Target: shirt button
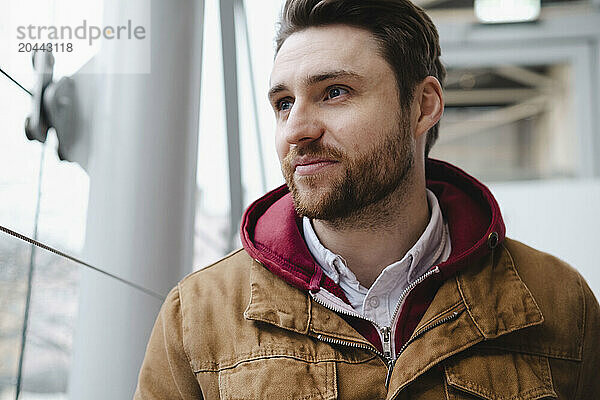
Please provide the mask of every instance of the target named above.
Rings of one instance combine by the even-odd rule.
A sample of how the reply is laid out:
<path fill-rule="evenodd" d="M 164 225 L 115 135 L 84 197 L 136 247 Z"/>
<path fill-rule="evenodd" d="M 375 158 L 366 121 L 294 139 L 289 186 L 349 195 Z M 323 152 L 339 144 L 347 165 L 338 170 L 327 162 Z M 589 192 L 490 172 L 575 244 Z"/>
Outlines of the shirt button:
<path fill-rule="evenodd" d="M 372 308 L 376 308 L 379 307 L 380 303 L 379 298 L 376 296 L 374 296 L 370 298 L 368 302 L 370 307 Z"/>

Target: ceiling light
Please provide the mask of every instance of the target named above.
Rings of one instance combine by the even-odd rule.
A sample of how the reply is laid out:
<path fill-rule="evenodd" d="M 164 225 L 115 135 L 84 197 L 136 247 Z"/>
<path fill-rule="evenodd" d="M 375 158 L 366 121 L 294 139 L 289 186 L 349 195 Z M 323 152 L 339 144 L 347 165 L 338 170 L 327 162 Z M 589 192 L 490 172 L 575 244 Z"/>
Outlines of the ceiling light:
<path fill-rule="evenodd" d="M 479 20 L 484 23 L 507 23 L 533 21 L 539 17 L 541 9 L 541 0 L 475 0 L 474 6 L 476 15 Z"/>

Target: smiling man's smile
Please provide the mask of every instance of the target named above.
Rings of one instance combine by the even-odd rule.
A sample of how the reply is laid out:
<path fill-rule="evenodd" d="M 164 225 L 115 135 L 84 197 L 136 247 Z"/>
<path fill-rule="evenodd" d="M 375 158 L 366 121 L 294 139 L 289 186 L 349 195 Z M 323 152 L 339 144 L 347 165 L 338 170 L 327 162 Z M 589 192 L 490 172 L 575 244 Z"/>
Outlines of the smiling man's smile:
<path fill-rule="evenodd" d="M 302 161 L 296 165 L 295 170 L 295 174 L 299 176 L 309 176 L 324 172 L 327 168 L 333 166 L 339 162 L 332 160 L 326 160 L 316 159 L 314 160 Z"/>

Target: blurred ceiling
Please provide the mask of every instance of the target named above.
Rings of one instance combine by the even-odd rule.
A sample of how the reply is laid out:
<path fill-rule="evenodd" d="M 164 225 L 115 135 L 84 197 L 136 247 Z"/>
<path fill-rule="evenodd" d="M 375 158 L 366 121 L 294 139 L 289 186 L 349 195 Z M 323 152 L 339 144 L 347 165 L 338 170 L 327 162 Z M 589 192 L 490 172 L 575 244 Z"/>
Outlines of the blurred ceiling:
<path fill-rule="evenodd" d="M 481 106 L 506 106 L 527 100 L 552 91 L 557 84 L 547 74 L 548 66 L 517 66 L 505 65 L 495 67 L 485 68 L 449 69 L 445 83 L 445 95 L 446 105 L 450 107 Z"/>
<path fill-rule="evenodd" d="M 435 10 L 450 9 L 455 9 L 474 8 L 474 0 L 413 0 L 415 4 L 427 9 Z M 578 0 L 541 0 L 542 6 L 562 4 L 566 4 L 581 3 L 586 1 Z"/>

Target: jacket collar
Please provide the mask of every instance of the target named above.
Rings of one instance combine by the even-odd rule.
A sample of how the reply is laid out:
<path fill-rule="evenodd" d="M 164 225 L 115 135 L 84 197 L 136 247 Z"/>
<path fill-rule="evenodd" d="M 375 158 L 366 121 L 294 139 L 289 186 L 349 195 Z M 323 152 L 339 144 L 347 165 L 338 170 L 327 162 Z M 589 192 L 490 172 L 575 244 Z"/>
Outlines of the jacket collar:
<path fill-rule="evenodd" d="M 254 259 L 250 273 L 250 282 L 251 290 L 249 303 L 244 313 L 246 319 L 268 323 L 287 330 L 306 335 L 316 336 L 320 334 L 365 345 L 371 347 L 373 346 L 341 317 L 330 310 L 315 302 L 308 292 L 300 290 L 284 282 L 268 270 L 259 262 Z"/>
<path fill-rule="evenodd" d="M 399 356 L 389 386 L 398 392 L 420 375 L 439 362 L 480 342 L 492 339 L 532 326 L 541 324 L 544 320 L 542 313 L 530 291 L 519 276 L 510 252 L 503 245 L 480 262 L 461 272 L 443 284 L 412 335 L 411 342 Z"/>
<path fill-rule="evenodd" d="M 528 327 L 541 324 L 544 320 L 540 309 L 530 290 L 519 276 L 513 257 L 506 247 L 502 246 L 499 252 L 498 260 L 494 262 L 492 253 L 482 268 L 472 268 L 464 271 L 456 277 L 456 284 L 467 312 L 480 333 L 486 340 L 491 339 Z"/>
<path fill-rule="evenodd" d="M 254 260 L 250 268 L 250 301 L 243 315 L 247 319 L 268 323 L 287 330 L 303 334 L 308 334 L 311 317 L 311 305 L 310 298 L 306 293 L 295 288 L 286 283 L 270 272 L 258 261 Z"/>

